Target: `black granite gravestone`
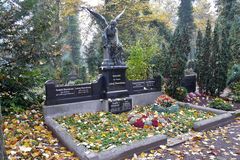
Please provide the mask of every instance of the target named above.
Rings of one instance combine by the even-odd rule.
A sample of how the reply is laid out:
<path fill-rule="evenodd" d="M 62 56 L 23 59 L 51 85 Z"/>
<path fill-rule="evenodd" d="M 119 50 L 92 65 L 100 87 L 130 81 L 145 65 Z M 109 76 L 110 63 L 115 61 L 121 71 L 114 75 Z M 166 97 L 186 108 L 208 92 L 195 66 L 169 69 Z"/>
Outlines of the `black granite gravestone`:
<path fill-rule="evenodd" d="M 108 105 L 109 109 L 109 112 L 116 114 L 129 111 L 132 110 L 132 99 L 130 98 L 119 98 L 121 99 L 117 98 L 119 99 L 111 99 L 113 100 L 109 101 Z"/>
<path fill-rule="evenodd" d="M 102 66 L 100 69 L 101 74 L 103 75 L 104 83 L 104 89 L 105 93 L 104 94 L 104 98 L 108 99 L 109 98 L 115 98 L 128 97 L 129 95 L 127 87 L 126 71 L 127 67 L 125 66 Z"/>
<path fill-rule="evenodd" d="M 196 81 L 197 77 L 196 74 L 191 74 L 193 75 L 187 75 L 183 78 L 181 82 L 181 86 L 186 88 L 188 92 L 195 92 L 196 90 L 196 83 L 197 79 Z"/>

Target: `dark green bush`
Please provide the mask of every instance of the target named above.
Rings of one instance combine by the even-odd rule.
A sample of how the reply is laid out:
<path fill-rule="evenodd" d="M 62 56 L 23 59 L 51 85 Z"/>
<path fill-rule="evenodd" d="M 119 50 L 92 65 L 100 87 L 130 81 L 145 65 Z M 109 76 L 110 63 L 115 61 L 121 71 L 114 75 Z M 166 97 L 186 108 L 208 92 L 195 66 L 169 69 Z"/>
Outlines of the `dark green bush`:
<path fill-rule="evenodd" d="M 232 94 L 233 100 L 234 101 L 240 103 L 240 81 L 238 82 L 237 82 L 231 85 L 232 92 L 233 96 Z"/>
<path fill-rule="evenodd" d="M 230 85 L 239 81 L 240 81 L 240 64 L 235 64 L 231 69 L 228 74 L 228 77 L 227 84 Z"/>
<path fill-rule="evenodd" d="M 29 67 L 23 66 L 25 67 L 19 66 L 16 66 L 12 67 L 5 67 L 4 69 L 0 69 L 0 80 L 1 82 L 0 86 L 1 92 L 0 94 L 1 98 L 1 104 L 3 112 L 7 113 L 14 112 L 19 112 L 35 104 L 40 104 L 43 100 L 43 96 L 42 91 L 43 90 L 36 88 L 40 86 L 40 83 L 44 84 L 43 82 L 44 80 L 41 75 L 41 73 L 39 70 L 35 70 L 28 66 Z"/>
<path fill-rule="evenodd" d="M 233 107 L 232 106 L 232 105 L 222 99 L 218 98 L 215 99 L 211 102 L 210 102 L 208 106 L 211 108 L 213 108 L 227 111 L 231 111 Z"/>
<path fill-rule="evenodd" d="M 179 101 L 183 101 L 186 97 L 188 92 L 186 88 L 184 87 L 178 87 L 176 90 L 176 92 L 174 98 Z"/>
<path fill-rule="evenodd" d="M 184 87 L 177 87 L 176 91 L 171 90 L 170 88 L 166 88 L 165 90 L 166 94 L 179 101 L 183 101 L 186 97 L 188 92 L 186 88 Z"/>

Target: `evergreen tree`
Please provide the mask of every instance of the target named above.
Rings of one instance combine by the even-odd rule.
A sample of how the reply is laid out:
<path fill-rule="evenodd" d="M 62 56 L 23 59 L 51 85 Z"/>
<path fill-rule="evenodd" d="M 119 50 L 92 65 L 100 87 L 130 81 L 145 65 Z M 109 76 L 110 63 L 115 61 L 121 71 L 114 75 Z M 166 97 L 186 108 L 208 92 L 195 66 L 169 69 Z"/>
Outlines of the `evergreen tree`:
<path fill-rule="evenodd" d="M 211 74 L 211 69 L 209 64 L 210 60 L 211 52 L 211 40 L 212 42 L 211 33 L 211 25 L 209 20 L 208 20 L 206 28 L 206 32 L 203 41 L 203 54 L 200 60 L 198 61 L 202 61 L 202 62 L 199 67 L 199 72 L 200 74 L 198 75 L 201 80 L 199 83 L 200 88 L 201 86 L 200 90 L 207 93 L 209 92 L 209 80 L 211 77 L 210 72 Z"/>
<path fill-rule="evenodd" d="M 240 62 L 240 2 L 236 2 L 235 9 L 235 11 L 234 20 L 231 26 L 229 41 L 230 39 L 230 49 L 233 62 L 233 64 L 239 64 Z"/>
<path fill-rule="evenodd" d="M 218 67 L 217 65 L 218 73 L 218 79 L 217 86 L 218 84 L 217 91 L 217 95 L 220 95 L 220 91 L 221 92 L 225 89 L 227 81 L 227 77 L 229 61 L 230 60 L 229 45 L 227 35 L 228 33 L 229 32 L 224 29 L 223 31 L 222 29 L 222 33 L 220 41 L 220 49 L 218 63 L 217 61 Z"/>
<path fill-rule="evenodd" d="M 178 12 L 178 16 L 179 18 L 176 29 L 177 29 L 180 35 L 180 37 L 179 44 L 176 44 L 176 48 L 177 46 L 182 54 L 185 54 L 186 58 L 187 58 L 191 50 L 191 44 L 190 44 L 193 33 L 194 28 L 193 13 L 192 0 L 181 0 L 181 3 Z"/>
<path fill-rule="evenodd" d="M 84 60 L 81 56 L 81 43 L 79 25 L 78 15 L 70 15 L 68 18 L 68 37 L 67 42 L 71 49 L 70 53 L 72 62 L 73 62 L 73 68 L 77 74 L 78 78 L 83 82 L 86 82 L 87 80 L 87 76 L 85 64 Z M 71 74 L 69 73 L 64 73 L 67 74 Z"/>
<path fill-rule="evenodd" d="M 192 35 L 192 33 L 194 29 L 193 11 L 192 2 L 192 0 L 181 0 L 181 2 L 180 6 L 178 10 L 178 16 L 179 18 L 178 23 L 178 27 L 186 28 L 187 32 L 191 37 Z"/>
<path fill-rule="evenodd" d="M 224 35 L 226 39 L 226 46 L 225 50 L 229 53 L 231 53 L 232 55 L 229 54 L 229 55 L 226 60 L 229 61 L 233 58 L 232 57 L 234 54 L 231 50 L 232 47 L 230 46 L 234 45 L 234 42 L 230 41 L 233 40 L 230 36 L 231 36 L 231 31 L 234 26 L 233 26 L 235 19 L 236 16 L 239 9 L 239 1 L 235 0 L 218 0 L 217 2 L 219 14 L 219 16 L 217 20 L 221 25 L 221 32 L 224 32 Z M 239 21 L 238 17 L 237 20 L 238 21 Z M 238 27 L 239 29 L 239 26 Z"/>
<path fill-rule="evenodd" d="M 219 25 L 217 24 L 216 24 L 213 35 L 212 49 L 212 53 L 210 61 L 211 75 L 211 77 L 209 81 L 209 88 L 210 94 L 215 96 L 219 96 L 221 92 L 225 89 L 227 81 L 228 63 L 229 56 L 228 49 L 228 45 L 226 35 L 226 31 L 224 30 L 220 31 Z"/>
<path fill-rule="evenodd" d="M 197 61 L 196 66 L 197 80 L 200 90 L 201 93 L 202 91 L 201 92 L 203 82 L 201 81 L 202 79 L 201 80 L 202 75 L 201 68 L 203 65 L 203 36 L 201 31 L 199 29 L 196 42 L 196 51 Z"/>
<path fill-rule="evenodd" d="M 237 7 L 237 0 L 218 0 L 217 2 L 219 14 L 218 21 L 225 30 L 226 34 L 226 37 L 230 36 L 229 35 L 230 30 L 232 23 L 234 19 L 234 17 Z"/>
<path fill-rule="evenodd" d="M 98 69 L 101 65 L 102 59 L 103 59 L 102 55 L 103 55 L 100 41 L 100 38 L 102 37 L 98 36 L 102 34 L 96 34 L 98 35 L 94 36 L 92 41 L 87 48 L 85 53 L 86 57 L 86 61 L 88 68 L 88 72 L 91 80 L 92 79 L 96 79 L 96 77 L 98 74 Z"/>
<path fill-rule="evenodd" d="M 184 53 L 183 55 L 182 48 L 179 46 L 183 43 L 180 31 L 179 29 L 176 29 L 174 33 L 172 41 L 170 45 L 170 55 L 171 59 L 170 68 L 170 75 L 169 77 L 170 79 L 167 85 L 167 92 L 170 96 L 174 97 L 177 87 L 180 87 L 181 83 L 181 80 L 184 76 L 184 71 L 186 64 L 186 56 Z"/>
<path fill-rule="evenodd" d="M 80 50 L 81 44 L 80 35 L 78 19 L 78 16 L 69 16 L 68 31 L 68 43 L 71 48 L 71 56 L 73 61 L 75 65 L 78 65 L 80 61 Z"/>
<path fill-rule="evenodd" d="M 211 76 L 211 78 L 209 78 L 209 90 L 211 94 L 212 95 L 216 95 L 216 92 L 218 88 L 219 71 L 218 67 L 219 55 L 220 50 L 219 45 L 219 26 L 220 25 L 216 24 L 214 29 L 213 36 L 212 48 L 212 52 L 210 60 Z"/>
<path fill-rule="evenodd" d="M 181 80 L 184 76 L 184 71 L 186 66 L 187 60 L 187 58 L 191 50 L 191 46 L 190 43 L 194 27 L 193 18 L 193 14 L 192 16 L 193 11 L 192 4 L 192 0 L 181 0 L 181 3 L 178 12 L 179 19 L 178 20 L 177 26 L 175 30 L 169 50 L 171 59 L 170 78 L 170 80 L 167 85 L 168 87 L 168 94 L 169 94 L 174 97 L 177 87 L 180 87 Z"/>

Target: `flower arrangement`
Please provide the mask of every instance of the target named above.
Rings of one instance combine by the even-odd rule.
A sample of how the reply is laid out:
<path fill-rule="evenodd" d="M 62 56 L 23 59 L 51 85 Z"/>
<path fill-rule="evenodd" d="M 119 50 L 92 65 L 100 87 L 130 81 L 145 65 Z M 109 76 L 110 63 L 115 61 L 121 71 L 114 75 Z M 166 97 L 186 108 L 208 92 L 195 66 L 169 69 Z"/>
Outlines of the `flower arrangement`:
<path fill-rule="evenodd" d="M 155 104 L 152 105 L 152 110 L 155 111 L 160 112 L 158 113 L 163 112 L 172 113 L 177 112 L 179 111 L 179 107 L 176 103 L 176 101 L 172 98 L 166 95 L 162 95 L 160 96 L 156 99 Z"/>
<path fill-rule="evenodd" d="M 170 97 L 167 95 L 162 95 L 158 97 L 155 102 L 156 104 L 166 108 L 171 107 L 174 103 L 175 105 L 175 100 Z"/>
<path fill-rule="evenodd" d="M 159 127 L 162 127 L 166 125 L 167 123 L 167 122 L 163 116 L 159 116 L 156 114 L 147 113 L 145 114 L 141 114 L 129 115 L 128 118 L 129 123 L 134 126 L 140 128 Z"/>

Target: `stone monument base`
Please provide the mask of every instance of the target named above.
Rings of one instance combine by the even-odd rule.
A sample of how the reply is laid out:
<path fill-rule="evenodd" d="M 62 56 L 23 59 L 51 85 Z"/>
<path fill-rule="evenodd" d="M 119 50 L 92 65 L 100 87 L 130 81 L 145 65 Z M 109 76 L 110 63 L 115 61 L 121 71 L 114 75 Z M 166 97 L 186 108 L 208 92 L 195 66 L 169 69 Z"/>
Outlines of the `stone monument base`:
<path fill-rule="evenodd" d="M 100 69 L 100 73 L 102 74 L 104 82 L 104 86 L 103 87 L 105 92 L 103 97 L 106 99 L 113 98 L 118 98 L 127 97 L 129 96 L 129 92 L 127 88 L 127 84 L 126 73 L 127 66 L 123 65 L 124 66 L 102 66 Z"/>

